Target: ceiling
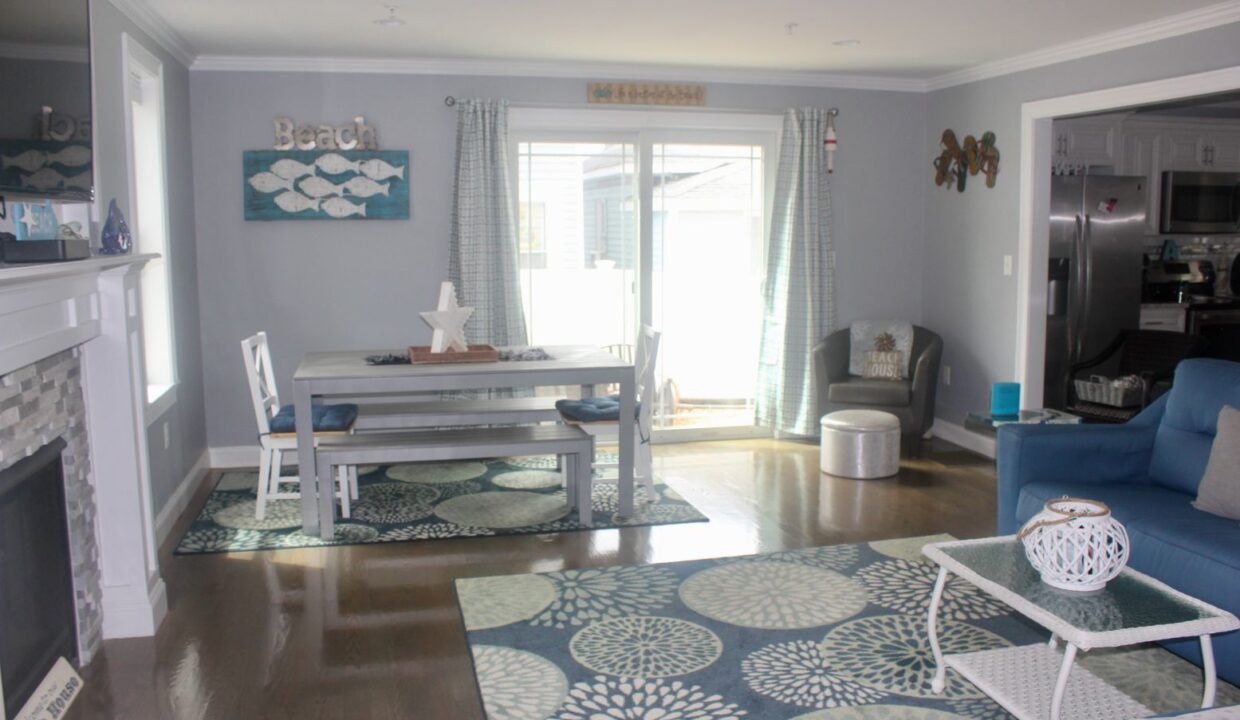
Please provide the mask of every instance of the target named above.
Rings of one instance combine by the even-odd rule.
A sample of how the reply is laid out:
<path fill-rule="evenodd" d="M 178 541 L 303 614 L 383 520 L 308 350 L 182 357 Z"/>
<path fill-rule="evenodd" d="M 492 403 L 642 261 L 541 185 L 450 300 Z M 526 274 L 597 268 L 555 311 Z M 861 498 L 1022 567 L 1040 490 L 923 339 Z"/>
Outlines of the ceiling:
<path fill-rule="evenodd" d="M 1075 42 L 1221 5 L 1218 0 L 821 0 L 520 0 L 127 0 L 143 3 L 184 39 L 194 55 L 391 59 L 434 59 L 573 62 L 853 74 L 922 80 Z M 387 2 L 399 7 L 394 14 L 406 24 L 390 27 L 374 24 L 388 13 Z M 840 40 L 860 40 L 856 46 L 836 46 Z"/>

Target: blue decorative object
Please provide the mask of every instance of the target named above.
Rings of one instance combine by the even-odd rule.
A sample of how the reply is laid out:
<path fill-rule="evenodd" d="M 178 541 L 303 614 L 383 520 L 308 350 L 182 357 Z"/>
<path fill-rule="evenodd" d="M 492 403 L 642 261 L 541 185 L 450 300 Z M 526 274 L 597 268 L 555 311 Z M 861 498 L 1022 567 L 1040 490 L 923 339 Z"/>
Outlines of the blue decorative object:
<path fill-rule="evenodd" d="M 1000 382 L 992 385 L 991 408 L 991 415 L 997 418 L 1018 416 L 1020 411 L 1020 384 L 1012 382 Z"/>
<path fill-rule="evenodd" d="M 312 410 L 312 427 L 315 432 L 340 432 L 347 431 L 356 419 L 358 414 L 358 405 L 350 403 L 327 405 L 313 405 Z M 295 425 L 294 406 L 290 404 L 282 406 L 276 415 L 271 418 L 269 428 L 272 433 L 295 433 Z"/>
<path fill-rule="evenodd" d="M 40 204 L 30 203 L 14 203 L 14 212 L 15 234 L 17 240 L 42 240 L 55 239 L 58 233 L 59 223 L 54 209 L 48 200 Z"/>
<path fill-rule="evenodd" d="M 290 151 L 263 150 L 243 152 L 244 200 L 244 216 L 246 220 L 332 219 L 409 219 L 408 151 L 330 150 Z"/>
<path fill-rule="evenodd" d="M 102 254 L 109 255 L 127 254 L 132 246 L 132 237 L 124 217 L 117 205 L 116 200 L 112 199 L 109 205 L 108 215 L 102 233 Z"/>

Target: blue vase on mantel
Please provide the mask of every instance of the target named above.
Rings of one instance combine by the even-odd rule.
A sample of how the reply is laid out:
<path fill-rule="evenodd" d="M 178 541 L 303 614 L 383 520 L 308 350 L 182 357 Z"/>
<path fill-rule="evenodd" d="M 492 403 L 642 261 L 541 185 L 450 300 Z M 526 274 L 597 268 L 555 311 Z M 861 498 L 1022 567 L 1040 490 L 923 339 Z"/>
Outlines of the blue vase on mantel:
<path fill-rule="evenodd" d="M 108 215 L 101 234 L 102 246 L 101 253 L 105 255 L 116 255 L 128 253 L 132 246 L 131 234 L 124 217 L 117 205 L 116 200 L 112 199 L 109 205 Z"/>

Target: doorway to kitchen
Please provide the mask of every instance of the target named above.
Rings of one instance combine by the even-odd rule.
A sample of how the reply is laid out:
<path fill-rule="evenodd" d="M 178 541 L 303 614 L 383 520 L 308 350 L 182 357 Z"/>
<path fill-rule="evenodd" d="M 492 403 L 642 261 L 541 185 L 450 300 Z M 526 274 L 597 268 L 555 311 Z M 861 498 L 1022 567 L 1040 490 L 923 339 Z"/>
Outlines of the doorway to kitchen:
<path fill-rule="evenodd" d="M 1048 299 L 1047 276 L 1051 214 L 1051 177 L 1055 142 L 1052 125 L 1056 118 L 1102 112 L 1232 91 L 1240 88 L 1240 66 L 1186 76 L 1024 103 L 1022 107 L 1020 177 L 1019 266 L 1017 297 L 1017 332 L 1016 377 L 1022 387 L 1022 407 L 1039 407 L 1044 397 Z"/>

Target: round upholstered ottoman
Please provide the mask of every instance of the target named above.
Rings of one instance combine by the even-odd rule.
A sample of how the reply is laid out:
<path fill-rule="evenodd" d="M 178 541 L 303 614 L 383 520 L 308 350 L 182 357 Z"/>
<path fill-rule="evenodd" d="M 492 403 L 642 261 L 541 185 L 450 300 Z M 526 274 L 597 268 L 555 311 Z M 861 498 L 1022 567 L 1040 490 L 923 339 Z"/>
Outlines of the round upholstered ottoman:
<path fill-rule="evenodd" d="M 833 412 L 821 418 L 820 467 L 823 473 L 857 479 L 883 478 L 896 474 L 899 468 L 900 440 L 900 424 L 897 416 L 881 411 L 856 409 Z"/>

